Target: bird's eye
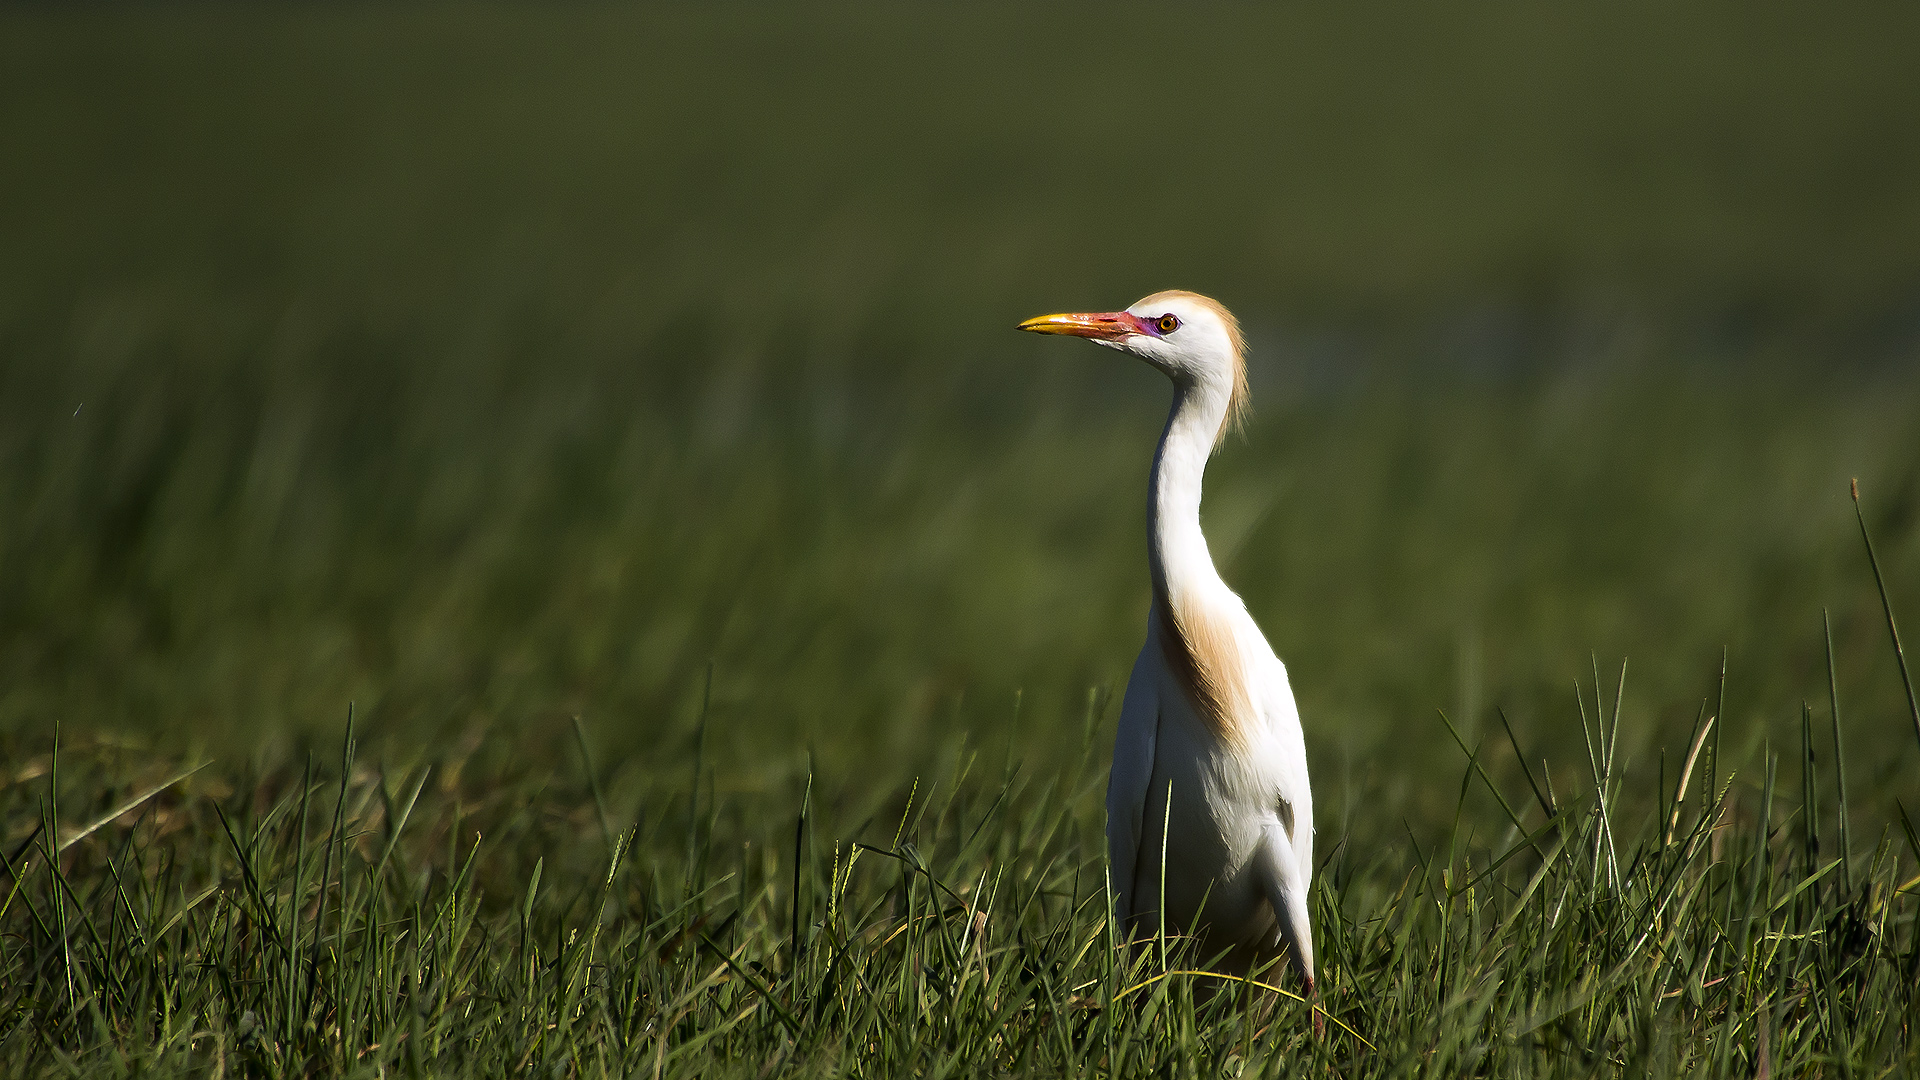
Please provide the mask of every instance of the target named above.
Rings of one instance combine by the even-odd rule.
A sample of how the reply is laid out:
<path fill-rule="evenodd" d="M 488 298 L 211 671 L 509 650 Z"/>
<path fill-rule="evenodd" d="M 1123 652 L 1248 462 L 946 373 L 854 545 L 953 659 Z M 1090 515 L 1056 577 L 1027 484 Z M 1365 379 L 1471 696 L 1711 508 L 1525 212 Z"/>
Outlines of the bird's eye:
<path fill-rule="evenodd" d="M 1157 322 L 1157 327 L 1162 334 L 1170 333 L 1178 329 L 1181 323 L 1177 316 L 1171 313 L 1161 315 Z"/>

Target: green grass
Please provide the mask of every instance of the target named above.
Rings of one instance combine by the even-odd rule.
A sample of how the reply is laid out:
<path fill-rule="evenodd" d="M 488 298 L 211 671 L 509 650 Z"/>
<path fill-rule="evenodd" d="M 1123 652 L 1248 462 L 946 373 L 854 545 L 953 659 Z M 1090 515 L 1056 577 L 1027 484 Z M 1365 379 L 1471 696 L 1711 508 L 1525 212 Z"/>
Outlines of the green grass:
<path fill-rule="evenodd" d="M 1910 10 L 1557 9 L 1491 4 L 1456 10 L 1111 12 L 1138 64 L 1086 46 L 1084 15 L 1063 9 L 173 6 L 5 9 L 0 20 L 0 740 L 0 1069 L 11 1073 L 872 1075 L 1743 1074 L 1888 1076 L 1914 1073 L 1916 727 L 1884 611 L 1920 613 L 1920 423 L 1912 409 L 1920 181 Z M 1256 421 L 1209 470 L 1206 524 L 1221 566 L 1291 667 L 1316 782 L 1324 1037 L 1299 1003 L 1206 986 L 1179 947 L 1116 954 L 1104 915 L 1100 793 L 1117 698 L 1145 622 L 1144 479 L 1166 386 L 1106 353 L 1012 333 L 1039 311 L 1112 305 L 1169 285 L 1217 293 L 1248 321 Z M 1856 476 L 1880 563 L 1870 568 L 1847 491 Z M 1705 717 L 1716 718 L 1677 807 L 1681 773 Z"/>
<path fill-rule="evenodd" d="M 103 821 L 105 832 L 34 830 L 10 862 L 6 1054 L 21 1072 L 287 1074 L 1028 1075 L 1403 1074 L 1866 1074 L 1912 1071 L 1918 879 L 1903 880 L 1920 843 L 1910 823 L 1853 841 L 1845 781 L 1815 767 L 1841 729 L 1803 727 L 1803 743 L 1767 756 L 1755 778 L 1720 777 L 1708 728 L 1669 791 L 1629 792 L 1617 772 L 1618 698 L 1595 686 L 1586 714 L 1591 783 L 1506 799 L 1513 826 L 1479 838 L 1456 817 L 1442 847 L 1378 847 L 1330 835 L 1314 896 L 1323 1005 L 1331 1018 L 1317 1035 L 1305 1003 L 1268 984 L 1220 986 L 1176 938 L 1127 954 L 1114 948 L 1095 805 L 1102 778 L 1091 741 L 1077 766 L 1040 773 L 962 750 L 878 821 L 879 792 L 852 803 L 806 792 L 787 816 L 721 799 L 705 782 L 644 798 L 631 821 L 554 779 L 463 746 L 434 767 L 368 763 L 349 738 L 336 764 L 281 769 L 237 791 L 199 772 Z M 60 772 L 68 801 L 57 805 L 50 761 L 43 822 L 80 792 L 97 795 L 141 771 L 113 749 L 95 747 Z M 1460 802 L 1483 780 L 1469 767 L 1459 783 Z"/>

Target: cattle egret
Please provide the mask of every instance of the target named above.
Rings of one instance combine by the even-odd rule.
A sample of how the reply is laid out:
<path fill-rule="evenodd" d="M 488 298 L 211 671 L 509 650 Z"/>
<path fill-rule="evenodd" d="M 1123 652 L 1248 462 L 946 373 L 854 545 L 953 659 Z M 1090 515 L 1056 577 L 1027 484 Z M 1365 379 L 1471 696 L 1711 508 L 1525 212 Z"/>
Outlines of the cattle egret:
<path fill-rule="evenodd" d="M 1301 726 L 1286 671 L 1238 596 L 1218 576 L 1199 519 L 1203 471 L 1212 452 L 1245 411 L 1247 400 L 1242 338 L 1236 319 L 1217 302 L 1191 292 L 1154 293 L 1121 312 L 1047 315 L 1022 322 L 1019 330 L 1084 337 L 1140 358 L 1170 377 L 1174 401 L 1153 461 L 1147 514 L 1152 600 L 1145 641 L 1128 680 L 1116 737 L 1107 801 L 1111 883 L 1117 917 L 1131 939 L 1193 931 L 1218 970 L 1240 975 L 1289 954 L 1311 994 L 1314 984 L 1313 946 L 1308 913 L 1313 817 Z"/>

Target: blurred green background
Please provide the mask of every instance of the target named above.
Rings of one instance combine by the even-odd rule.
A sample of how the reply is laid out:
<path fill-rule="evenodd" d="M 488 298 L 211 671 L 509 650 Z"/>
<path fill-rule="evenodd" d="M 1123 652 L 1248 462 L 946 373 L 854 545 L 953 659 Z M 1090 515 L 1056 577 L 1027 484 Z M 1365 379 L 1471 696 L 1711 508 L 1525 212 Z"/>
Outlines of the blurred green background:
<path fill-rule="evenodd" d="M 1573 784 L 1581 741 L 1574 683 L 1613 682 L 1628 657 L 1622 757 L 1649 776 L 1714 696 L 1725 649 L 1728 756 L 1797 738 L 1801 701 L 1826 706 L 1822 608 L 1831 609 L 1856 787 L 1914 798 L 1916 746 L 1846 489 L 1858 475 L 1896 604 L 1920 624 L 1920 123 L 1920 13 L 1904 4 L 1117 6 L 152 5 L 0 8 L 0 746 L 42 753 L 53 733 L 240 758 L 334 740 L 347 712 L 398 754 L 484 740 L 504 753 L 558 756 L 579 713 L 622 784 L 682 783 L 711 664 L 709 753 L 724 792 L 787 791 L 808 750 L 835 784 L 898 784 L 963 738 L 1040 771 L 1081 752 L 1090 697 L 1100 745 L 1145 624 L 1144 481 L 1168 392 L 1157 374 L 1102 350 L 1012 332 L 1041 311 L 1115 307 L 1169 286 L 1216 294 L 1248 324 L 1256 420 L 1210 470 L 1206 520 L 1217 558 L 1293 671 L 1328 825 L 1362 798 L 1451 806 L 1460 762 L 1433 710 L 1487 733 L 1498 705 Z"/>

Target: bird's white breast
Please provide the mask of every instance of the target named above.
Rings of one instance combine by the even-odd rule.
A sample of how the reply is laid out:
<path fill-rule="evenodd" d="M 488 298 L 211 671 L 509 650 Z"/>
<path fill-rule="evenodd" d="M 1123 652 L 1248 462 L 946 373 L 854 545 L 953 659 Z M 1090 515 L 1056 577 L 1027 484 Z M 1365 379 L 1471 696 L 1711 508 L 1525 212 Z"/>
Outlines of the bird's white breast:
<path fill-rule="evenodd" d="M 1311 804 L 1306 794 L 1299 722 L 1284 669 L 1235 597 L 1232 609 L 1216 612 L 1216 618 L 1231 627 L 1238 668 L 1247 675 L 1237 738 L 1223 740 L 1194 701 L 1178 670 L 1166 665 L 1142 665 L 1160 681 L 1156 690 L 1161 706 L 1155 761 L 1145 809 L 1143 867 L 1134 910 L 1143 913 L 1161 910 L 1162 891 L 1168 931 L 1183 931 L 1202 914 L 1214 934 L 1250 943 L 1269 937 L 1273 916 L 1250 864 L 1266 830 L 1287 817 L 1292 838 L 1311 828 Z M 1158 623 L 1150 631 L 1146 649 L 1160 648 Z"/>

